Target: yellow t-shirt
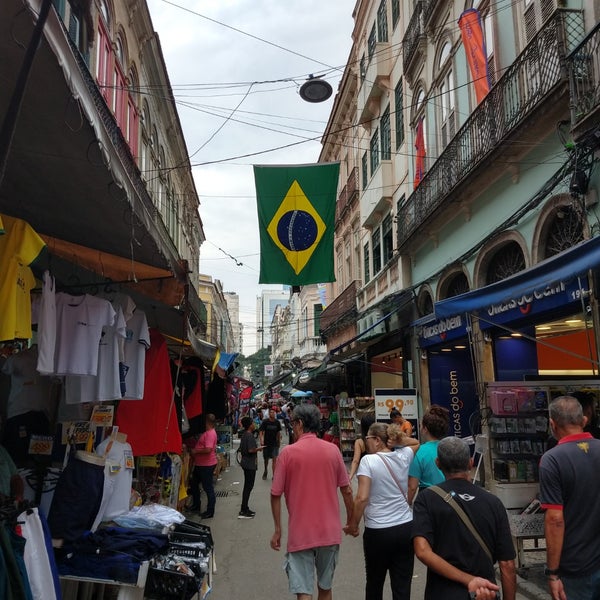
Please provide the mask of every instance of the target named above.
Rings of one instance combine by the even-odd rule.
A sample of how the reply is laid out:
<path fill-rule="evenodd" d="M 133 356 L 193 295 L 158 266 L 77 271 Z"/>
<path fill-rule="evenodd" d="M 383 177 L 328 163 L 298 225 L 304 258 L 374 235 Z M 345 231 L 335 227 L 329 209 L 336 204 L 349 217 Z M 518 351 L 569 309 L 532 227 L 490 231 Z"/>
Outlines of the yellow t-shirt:
<path fill-rule="evenodd" d="M 1 215 L 5 233 L 0 238 L 0 341 L 9 340 L 19 338 L 26 339 L 32 337 L 31 324 L 31 307 L 30 290 L 35 287 L 35 279 L 29 266 L 37 258 L 46 244 L 27 222 L 10 216 Z"/>

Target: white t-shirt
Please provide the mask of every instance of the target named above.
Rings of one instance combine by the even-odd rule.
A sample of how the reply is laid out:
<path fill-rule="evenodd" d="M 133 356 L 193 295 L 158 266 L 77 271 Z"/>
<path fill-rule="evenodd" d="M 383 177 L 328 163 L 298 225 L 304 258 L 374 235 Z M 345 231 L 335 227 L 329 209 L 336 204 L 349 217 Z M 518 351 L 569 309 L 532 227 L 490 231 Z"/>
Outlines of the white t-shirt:
<path fill-rule="evenodd" d="M 120 305 L 117 309 L 114 325 L 104 327 L 99 346 L 97 376 L 69 376 L 65 377 L 66 397 L 66 404 L 97 401 L 107 401 L 121 399 L 121 392 L 119 370 L 119 340 L 125 339 L 126 325 Z"/>
<path fill-rule="evenodd" d="M 55 375 L 96 375 L 98 366 L 99 343 L 102 336 L 103 327 L 113 325 L 116 313 L 111 304 L 106 300 L 91 295 L 73 296 L 60 292 L 56 296 L 56 315 L 57 331 L 55 361 Z"/>
<path fill-rule="evenodd" d="M 54 360 L 56 341 L 56 312 L 55 281 L 48 271 L 43 272 L 42 292 L 38 309 L 37 319 L 35 321 L 32 313 L 32 322 L 38 324 L 37 334 L 38 354 L 37 370 L 42 374 L 52 374 L 54 370 Z"/>
<path fill-rule="evenodd" d="M 401 524 L 412 520 L 412 511 L 405 498 L 383 461 L 386 460 L 394 473 L 395 477 L 401 485 L 405 495 L 407 494 L 408 480 L 408 469 L 414 457 L 414 453 L 412 449 L 405 447 L 392 452 L 384 452 L 366 455 L 362 458 L 357 471 L 357 477 L 364 476 L 371 478 L 371 485 L 369 499 L 364 515 L 365 528 L 385 528 Z"/>
<path fill-rule="evenodd" d="M 138 400 L 143 398 L 144 392 L 145 366 L 145 357 L 147 349 L 150 347 L 150 337 L 149 330 L 145 313 L 138 309 L 127 322 L 126 327 L 126 334 L 124 346 L 124 362 L 128 369 L 125 379 L 126 391 L 122 398 L 127 399 Z"/>
<path fill-rule="evenodd" d="M 133 470 L 133 453 L 129 443 L 113 440 L 109 437 L 99 444 L 96 450 L 97 454 L 106 458 L 104 491 L 101 505 L 98 516 L 97 521 L 109 521 L 129 511 Z"/>

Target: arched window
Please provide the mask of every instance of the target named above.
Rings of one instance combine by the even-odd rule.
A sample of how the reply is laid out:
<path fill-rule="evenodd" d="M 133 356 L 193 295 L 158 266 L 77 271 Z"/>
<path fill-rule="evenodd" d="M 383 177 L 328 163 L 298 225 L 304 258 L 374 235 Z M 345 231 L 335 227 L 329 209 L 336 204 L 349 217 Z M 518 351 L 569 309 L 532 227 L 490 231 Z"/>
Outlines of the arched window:
<path fill-rule="evenodd" d="M 497 249 L 497 250 L 488 263 L 485 283 L 488 285 L 500 281 L 525 269 L 526 264 L 524 255 L 520 245 L 516 241 L 511 241 Z"/>
<path fill-rule="evenodd" d="M 413 146 L 415 149 L 414 174 L 414 183 L 413 187 L 416 188 L 419 184 L 427 170 L 427 130 L 425 92 L 421 87 L 416 95 L 416 101 L 413 107 L 412 129 L 413 135 Z"/>
<path fill-rule="evenodd" d="M 578 243 L 584 239 L 583 221 L 578 211 L 571 206 L 567 205 L 557 207 L 547 231 L 544 247 L 544 259 L 558 254 Z"/>
<path fill-rule="evenodd" d="M 455 85 L 452 66 L 451 53 L 451 45 L 449 41 L 445 41 L 442 46 L 437 63 L 435 76 L 437 81 L 437 92 L 438 98 L 437 107 L 438 129 L 440 133 L 438 140 L 438 154 L 440 154 L 454 136 L 456 132 L 455 109 Z"/>
<path fill-rule="evenodd" d="M 126 97 L 126 113 L 125 115 L 126 121 L 124 129 L 124 134 L 127 141 L 133 157 L 137 161 L 139 144 L 139 113 L 137 107 L 137 103 L 136 99 L 138 94 L 139 86 L 137 72 L 133 65 L 129 71 L 128 86 Z"/>
<path fill-rule="evenodd" d="M 469 284 L 467 278 L 465 274 L 460 272 L 454 275 L 446 285 L 445 298 L 450 298 L 465 293 L 469 291 Z"/>
<path fill-rule="evenodd" d="M 98 30 L 96 54 L 96 78 L 102 94 L 109 105 L 112 100 L 110 89 L 112 77 L 112 68 L 114 60 L 110 34 L 111 28 L 111 15 L 105 0 L 100 0 L 99 7 Z"/>

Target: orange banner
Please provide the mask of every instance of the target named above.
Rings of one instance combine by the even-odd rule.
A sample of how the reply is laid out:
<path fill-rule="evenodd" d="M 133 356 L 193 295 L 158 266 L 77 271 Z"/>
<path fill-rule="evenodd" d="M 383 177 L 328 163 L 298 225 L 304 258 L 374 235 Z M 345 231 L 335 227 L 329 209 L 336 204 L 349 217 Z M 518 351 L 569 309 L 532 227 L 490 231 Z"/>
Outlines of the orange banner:
<path fill-rule="evenodd" d="M 468 9 L 462 13 L 458 21 L 458 24 L 461 31 L 462 39 L 475 88 L 476 97 L 479 104 L 489 92 L 490 86 L 488 67 L 487 60 L 487 55 L 479 11 L 475 9 Z"/>
<path fill-rule="evenodd" d="M 416 133 L 416 139 L 415 143 L 416 153 L 415 169 L 414 184 L 414 189 L 417 188 L 424 176 L 425 168 L 425 160 L 426 152 L 423 127 L 423 118 L 421 118 L 418 123 Z"/>

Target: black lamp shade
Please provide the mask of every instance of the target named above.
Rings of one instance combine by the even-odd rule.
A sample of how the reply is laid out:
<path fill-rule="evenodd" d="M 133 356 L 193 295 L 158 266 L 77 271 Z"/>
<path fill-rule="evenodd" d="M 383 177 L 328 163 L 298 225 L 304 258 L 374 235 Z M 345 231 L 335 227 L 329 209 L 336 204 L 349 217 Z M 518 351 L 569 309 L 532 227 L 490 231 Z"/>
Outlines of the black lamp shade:
<path fill-rule="evenodd" d="M 328 82 L 318 78 L 309 78 L 301 87 L 299 93 L 303 100 L 313 103 L 318 103 L 327 100 L 332 94 L 332 87 Z"/>

